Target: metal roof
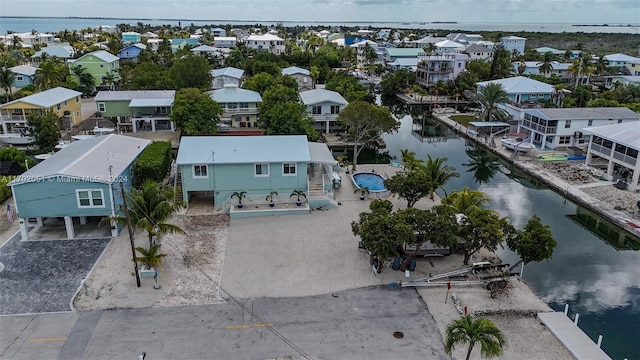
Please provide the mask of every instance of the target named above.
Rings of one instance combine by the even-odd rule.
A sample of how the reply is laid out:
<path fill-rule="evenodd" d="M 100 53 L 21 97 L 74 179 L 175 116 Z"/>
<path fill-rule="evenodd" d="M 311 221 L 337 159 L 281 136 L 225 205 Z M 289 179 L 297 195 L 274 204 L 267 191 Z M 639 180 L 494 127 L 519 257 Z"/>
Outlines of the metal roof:
<path fill-rule="evenodd" d="M 239 88 L 234 84 L 226 84 L 223 88 L 207 92 L 211 98 L 215 101 L 219 103 L 229 103 L 252 102 L 262 102 L 262 99 L 259 93 L 255 91 Z"/>
<path fill-rule="evenodd" d="M 531 114 L 547 120 L 607 120 L 630 119 L 640 120 L 640 114 L 637 113 L 625 107 L 587 107 L 585 108 L 547 108 L 524 110 L 525 113 L 529 113 Z M 640 123 L 635 124 L 640 127 Z"/>
<path fill-rule="evenodd" d="M 485 127 L 504 126 L 511 126 L 507 123 L 503 122 L 495 122 L 487 121 L 485 122 L 469 122 L 469 124 L 474 126 L 477 127 Z"/>
<path fill-rule="evenodd" d="M 640 151 L 640 123 L 636 122 L 629 122 L 625 123 L 620 123 L 584 128 L 583 131 L 606 139 L 616 143 L 630 147 Z"/>
<path fill-rule="evenodd" d="M 224 67 L 226 68 L 216 69 L 211 71 L 213 77 L 226 76 L 232 77 L 238 79 L 239 79 L 243 76 L 244 72 L 244 70 L 239 69 L 232 67 Z"/>
<path fill-rule="evenodd" d="M 32 56 L 32 58 L 37 58 L 42 57 L 43 53 L 63 59 L 71 58 L 76 51 L 70 46 L 48 46 L 43 48 Z"/>
<path fill-rule="evenodd" d="M 386 48 L 386 51 L 390 57 L 416 57 L 420 54 L 424 54 L 425 52 L 423 49 L 419 48 Z"/>
<path fill-rule="evenodd" d="M 293 66 L 282 69 L 282 72 L 281 70 L 282 75 L 288 75 L 301 74 L 309 76 L 310 75 L 310 71 L 309 70 Z"/>
<path fill-rule="evenodd" d="M 518 76 L 509 78 L 479 82 L 475 85 L 484 86 L 493 83 L 501 84 L 504 90 L 509 94 L 530 94 L 534 93 L 551 94 L 554 90 L 553 86 L 542 82 L 525 77 Z"/>
<path fill-rule="evenodd" d="M 271 34 L 264 34 L 262 35 L 252 35 L 248 36 L 246 40 L 251 41 L 283 41 L 283 39 L 275 35 Z"/>
<path fill-rule="evenodd" d="M 99 50 L 84 55 L 74 61 L 75 62 L 76 62 L 89 56 L 93 56 L 99 59 L 108 63 L 109 63 L 120 60 L 120 58 L 104 50 Z"/>
<path fill-rule="evenodd" d="M 608 61 L 615 61 L 619 62 L 624 61 L 629 61 L 638 60 L 638 58 L 624 54 L 618 53 L 614 54 L 611 54 L 603 56 L 604 59 Z"/>
<path fill-rule="evenodd" d="M 8 105 L 20 102 L 22 102 L 41 107 L 48 108 L 53 106 L 64 102 L 79 96 L 83 94 L 77 91 L 68 89 L 61 87 L 55 87 L 57 88 L 50 89 L 9 102 L 2 105 Z"/>
<path fill-rule="evenodd" d="M 12 181 L 9 185 L 17 185 L 23 183 L 41 181 L 48 178 L 59 176 L 82 179 L 89 179 L 93 182 L 106 183 L 118 182 L 114 177 L 118 176 L 132 163 L 151 141 L 149 140 L 114 134 L 110 134 L 73 142 Z"/>
<path fill-rule="evenodd" d="M 207 45 L 201 45 L 191 49 L 192 52 L 203 51 L 208 51 L 210 52 L 219 50 L 215 47 L 214 47 Z"/>
<path fill-rule="evenodd" d="M 198 164 L 224 164 L 257 163 L 300 162 L 309 162 L 311 158 L 306 135 L 276 135 L 274 136 L 182 136 L 176 161 L 177 165 Z"/>
<path fill-rule="evenodd" d="M 128 107 L 132 108 L 137 107 L 169 107 L 173 105 L 174 99 L 172 98 L 162 98 L 158 99 L 132 99 L 129 104 Z"/>
<path fill-rule="evenodd" d="M 176 91 L 174 90 L 133 90 L 131 91 L 101 91 L 96 95 L 95 100 L 96 102 L 101 101 L 121 101 L 139 99 L 174 99 Z"/>
<path fill-rule="evenodd" d="M 333 156 L 327 145 L 323 143 L 308 142 L 309 149 L 311 162 L 316 163 L 320 163 L 333 165 L 337 164 L 337 160 Z"/>
<path fill-rule="evenodd" d="M 306 105 L 311 105 L 325 102 L 346 105 L 349 103 L 337 92 L 324 89 L 315 89 L 302 92 L 299 94 L 302 102 Z"/>
<path fill-rule="evenodd" d="M 18 66 L 10 67 L 9 70 L 16 74 L 18 74 L 30 76 L 34 76 L 39 68 L 31 66 L 25 65 L 20 65 Z"/>

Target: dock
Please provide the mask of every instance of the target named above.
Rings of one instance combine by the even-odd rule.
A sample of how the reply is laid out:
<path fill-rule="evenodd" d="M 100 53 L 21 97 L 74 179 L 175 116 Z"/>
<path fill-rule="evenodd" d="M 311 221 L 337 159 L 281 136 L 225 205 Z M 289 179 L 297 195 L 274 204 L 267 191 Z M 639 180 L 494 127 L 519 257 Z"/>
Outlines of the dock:
<path fill-rule="evenodd" d="M 538 317 L 543 324 L 549 329 L 578 360 L 611 360 L 611 358 L 599 347 L 567 316 L 562 312 L 548 312 L 546 313 L 538 313 Z"/>

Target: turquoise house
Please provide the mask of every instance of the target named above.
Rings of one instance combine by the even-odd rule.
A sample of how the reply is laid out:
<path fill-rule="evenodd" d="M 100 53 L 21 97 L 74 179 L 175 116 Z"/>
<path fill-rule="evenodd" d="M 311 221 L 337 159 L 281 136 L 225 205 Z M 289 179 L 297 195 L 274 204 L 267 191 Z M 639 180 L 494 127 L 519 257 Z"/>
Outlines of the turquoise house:
<path fill-rule="evenodd" d="M 137 43 L 141 41 L 141 34 L 136 32 L 123 32 L 122 35 L 122 41 L 125 43 Z"/>
<path fill-rule="evenodd" d="M 24 87 L 35 83 L 35 76 L 38 68 L 32 66 L 24 65 L 14 66 L 8 69 L 15 74 L 15 78 L 12 84 L 12 88 L 20 89 Z"/>
<path fill-rule="evenodd" d="M 189 206 L 199 204 L 229 213 L 231 218 L 282 214 L 307 213 L 313 208 L 337 206 L 332 190 L 338 179 L 333 167 L 337 164 L 326 144 L 309 142 L 305 135 L 279 135 L 277 136 L 206 136 L 182 137 L 176 161 L 178 168 L 178 174 L 175 186 L 182 189 L 183 200 Z M 290 197 L 294 190 L 302 190 L 305 195 L 303 206 L 295 206 L 296 197 Z M 247 192 L 241 209 L 237 207 L 238 199 L 231 196 L 236 192 Z M 274 196 L 275 207 L 269 207 L 266 197 L 275 191 L 279 194 Z"/>
<path fill-rule="evenodd" d="M 510 102 L 515 105 L 536 103 L 542 101 L 550 100 L 554 91 L 554 86 L 526 77 L 520 76 L 508 78 L 486 81 L 476 83 L 478 92 L 490 83 L 500 84 L 507 95 Z"/>
<path fill-rule="evenodd" d="M 29 239 L 29 226 L 45 226 L 45 220 L 49 218 L 63 218 L 68 238 L 75 238 L 75 227 L 85 225 L 92 220 L 99 220 L 108 216 L 121 215 L 119 208 L 122 203 L 121 182 L 126 192 L 131 189 L 133 183 L 131 167 L 134 161 L 149 144 L 150 140 L 112 134 L 73 142 L 50 157 L 16 178 L 7 185 L 11 187 L 20 229 L 22 240 Z M 112 222 L 111 227 L 111 236 L 117 236 L 120 229 Z"/>

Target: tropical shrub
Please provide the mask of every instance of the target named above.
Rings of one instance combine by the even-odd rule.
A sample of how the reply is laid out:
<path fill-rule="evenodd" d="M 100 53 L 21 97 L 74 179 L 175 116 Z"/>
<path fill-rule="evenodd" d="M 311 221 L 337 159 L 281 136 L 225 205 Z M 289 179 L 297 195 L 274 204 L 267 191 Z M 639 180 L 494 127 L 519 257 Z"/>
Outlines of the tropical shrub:
<path fill-rule="evenodd" d="M 154 141 L 144 150 L 133 166 L 134 182 L 134 186 L 139 187 L 147 180 L 152 180 L 161 184 L 166 175 L 169 171 L 171 166 L 171 142 L 167 141 Z"/>

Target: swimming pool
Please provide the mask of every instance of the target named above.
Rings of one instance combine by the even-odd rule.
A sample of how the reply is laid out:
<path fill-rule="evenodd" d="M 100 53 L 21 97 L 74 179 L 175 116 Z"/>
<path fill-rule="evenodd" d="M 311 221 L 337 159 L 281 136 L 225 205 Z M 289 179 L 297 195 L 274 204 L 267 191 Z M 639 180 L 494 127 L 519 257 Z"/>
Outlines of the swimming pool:
<path fill-rule="evenodd" d="M 367 187 L 370 192 L 381 191 L 385 191 L 387 190 L 384 185 L 384 181 L 383 177 L 379 174 L 375 173 L 357 173 L 352 175 L 353 181 L 355 185 L 359 188 Z"/>

